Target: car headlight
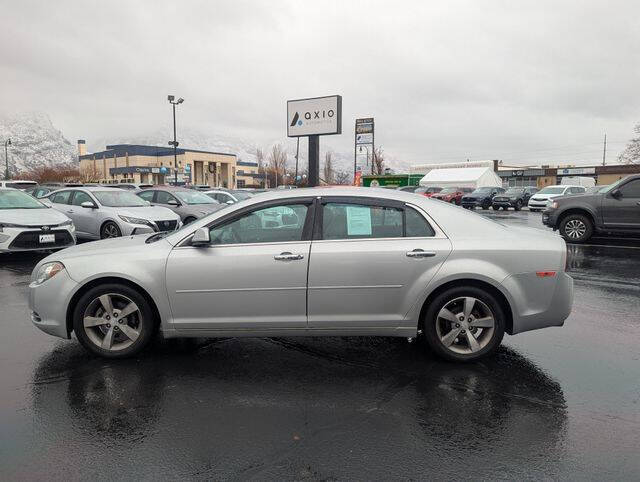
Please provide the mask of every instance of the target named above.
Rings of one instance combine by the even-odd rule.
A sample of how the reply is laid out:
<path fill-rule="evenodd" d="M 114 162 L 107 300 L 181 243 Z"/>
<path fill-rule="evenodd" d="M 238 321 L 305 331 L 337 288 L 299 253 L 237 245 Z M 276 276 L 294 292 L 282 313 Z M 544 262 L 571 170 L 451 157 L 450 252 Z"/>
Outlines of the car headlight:
<path fill-rule="evenodd" d="M 60 227 L 70 226 L 73 225 L 73 221 L 70 219 L 69 219 L 57 225 Z"/>
<path fill-rule="evenodd" d="M 547 203 L 547 207 L 553 209 L 557 209 L 558 207 L 558 203 L 555 201 L 550 201 Z"/>
<path fill-rule="evenodd" d="M 121 215 L 119 215 L 119 218 L 125 222 L 131 224 L 136 224 L 141 225 L 152 226 L 152 224 L 147 220 L 139 218 L 132 217 Z"/>
<path fill-rule="evenodd" d="M 28 228 L 28 226 L 20 225 L 16 224 L 4 223 L 0 223 L 0 232 L 3 232 L 3 228 Z"/>
<path fill-rule="evenodd" d="M 53 277 L 57 274 L 65 269 L 64 265 L 59 262 L 51 262 L 43 265 L 38 269 L 37 273 L 33 282 L 33 285 L 40 285 Z"/>

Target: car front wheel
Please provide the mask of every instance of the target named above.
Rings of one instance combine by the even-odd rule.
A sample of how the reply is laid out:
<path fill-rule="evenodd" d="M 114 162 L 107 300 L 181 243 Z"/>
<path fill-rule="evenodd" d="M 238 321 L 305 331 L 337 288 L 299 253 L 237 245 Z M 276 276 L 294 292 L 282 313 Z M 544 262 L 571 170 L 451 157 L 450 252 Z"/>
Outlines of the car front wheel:
<path fill-rule="evenodd" d="M 147 300 L 136 290 L 126 285 L 108 283 L 92 288 L 80 298 L 74 309 L 73 316 L 73 326 L 76 336 L 82 345 L 91 353 L 108 358 L 123 358 L 137 354 L 149 343 L 155 331 L 155 326 L 154 314 Z"/>
<path fill-rule="evenodd" d="M 122 236 L 121 230 L 115 222 L 109 221 L 103 225 L 101 229 L 100 234 L 101 239 L 105 239 L 118 237 Z"/>
<path fill-rule="evenodd" d="M 576 243 L 582 243 L 588 240 L 593 235 L 593 224 L 589 218 L 580 214 L 570 214 L 562 219 L 560 226 L 560 233 L 567 242 Z"/>
<path fill-rule="evenodd" d="M 505 317 L 503 310 L 493 295 L 482 289 L 471 286 L 462 286 L 449 289 L 440 294 L 431 302 L 424 319 L 423 330 L 425 338 L 430 348 L 440 357 L 453 361 L 463 362 L 476 360 L 489 355 L 496 351 L 500 344 L 504 335 Z"/>
<path fill-rule="evenodd" d="M 518 200 L 515 205 L 514 207 L 515 211 L 520 211 L 522 208 L 522 201 Z"/>
<path fill-rule="evenodd" d="M 492 206 L 493 210 L 497 210 L 496 211 L 500 209 L 500 207 L 496 205 L 494 205 Z"/>

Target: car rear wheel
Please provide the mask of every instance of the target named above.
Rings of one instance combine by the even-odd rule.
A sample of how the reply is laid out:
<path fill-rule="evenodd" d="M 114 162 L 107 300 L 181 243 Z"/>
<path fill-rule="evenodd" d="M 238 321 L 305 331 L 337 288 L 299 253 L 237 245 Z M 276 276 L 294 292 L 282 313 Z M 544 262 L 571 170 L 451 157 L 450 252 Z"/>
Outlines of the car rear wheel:
<path fill-rule="evenodd" d="M 515 205 L 514 207 L 515 211 L 520 211 L 522 208 L 522 201 L 518 200 Z"/>
<path fill-rule="evenodd" d="M 121 231 L 118 225 L 115 222 L 109 221 L 102 226 L 100 234 L 102 240 L 103 239 L 121 237 L 122 235 Z"/>
<path fill-rule="evenodd" d="M 560 233 L 567 242 L 576 243 L 582 243 L 588 240 L 593 235 L 593 225 L 590 219 L 586 216 L 579 214 L 570 214 L 562 219 L 560 226 Z"/>
<path fill-rule="evenodd" d="M 494 205 L 492 206 L 493 210 L 497 210 L 496 211 L 500 209 L 500 206 Z"/>
<path fill-rule="evenodd" d="M 425 338 L 430 348 L 440 357 L 453 361 L 463 362 L 476 360 L 489 355 L 496 351 L 500 344 L 504 335 L 505 317 L 503 310 L 493 295 L 482 289 L 471 286 L 462 286 L 449 289 L 439 295 L 431 302 L 424 319 L 423 328 Z"/>
<path fill-rule="evenodd" d="M 82 345 L 91 353 L 108 358 L 125 358 L 139 353 L 150 341 L 155 331 L 154 313 L 145 297 L 129 286 L 117 284 L 104 284 L 93 288 L 82 296 L 74 309 L 73 320 L 73 326 L 76 336 Z"/>

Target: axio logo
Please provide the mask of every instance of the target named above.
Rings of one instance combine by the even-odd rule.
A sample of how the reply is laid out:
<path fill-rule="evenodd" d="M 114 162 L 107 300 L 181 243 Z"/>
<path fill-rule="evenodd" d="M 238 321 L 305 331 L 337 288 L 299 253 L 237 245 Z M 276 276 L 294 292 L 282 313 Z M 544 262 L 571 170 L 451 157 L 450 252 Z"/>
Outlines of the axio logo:
<path fill-rule="evenodd" d="M 299 126 L 301 126 L 303 124 L 301 120 L 299 120 L 299 115 L 297 111 L 294 116 L 290 125 L 292 127 L 293 127 L 297 124 Z"/>

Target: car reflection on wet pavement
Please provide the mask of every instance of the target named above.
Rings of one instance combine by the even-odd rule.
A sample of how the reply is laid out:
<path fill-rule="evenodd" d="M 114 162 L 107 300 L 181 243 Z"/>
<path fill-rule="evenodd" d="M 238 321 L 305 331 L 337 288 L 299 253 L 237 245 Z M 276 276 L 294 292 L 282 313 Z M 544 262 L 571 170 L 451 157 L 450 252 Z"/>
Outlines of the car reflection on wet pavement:
<path fill-rule="evenodd" d="M 25 299 L 30 272 L 41 255 L 0 256 L 0 319 L 4 333 L 0 341 L 2 398 L 0 404 L 0 479 L 313 479 L 497 479 L 637 479 L 640 475 L 640 349 L 640 251 L 626 239 L 619 248 L 612 239 L 603 245 L 569 246 L 569 261 L 576 284 L 574 311 L 564 326 L 506 338 L 497 356 L 481 362 L 462 365 L 438 361 L 419 345 L 402 339 L 368 338 L 311 338 L 180 340 L 158 341 L 139 358 L 115 362 L 91 357 L 75 342 L 46 337 L 30 324 Z M 482 213 L 507 224 L 536 225 L 540 214 L 523 213 Z"/>

